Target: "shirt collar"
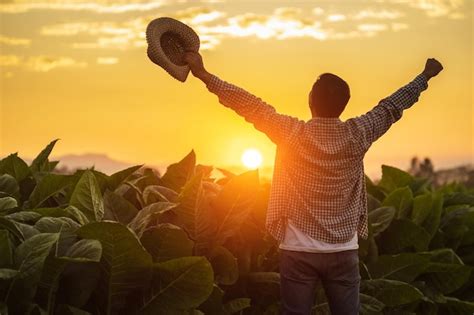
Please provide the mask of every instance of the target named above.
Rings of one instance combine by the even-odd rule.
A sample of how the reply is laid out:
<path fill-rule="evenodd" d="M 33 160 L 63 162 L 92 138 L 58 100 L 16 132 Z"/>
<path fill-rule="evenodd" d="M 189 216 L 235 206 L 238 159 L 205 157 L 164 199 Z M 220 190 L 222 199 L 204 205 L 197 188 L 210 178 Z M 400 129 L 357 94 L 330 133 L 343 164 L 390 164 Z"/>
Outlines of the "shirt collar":
<path fill-rule="evenodd" d="M 327 122 L 341 122 L 340 118 L 338 117 L 313 117 L 310 121 Z"/>

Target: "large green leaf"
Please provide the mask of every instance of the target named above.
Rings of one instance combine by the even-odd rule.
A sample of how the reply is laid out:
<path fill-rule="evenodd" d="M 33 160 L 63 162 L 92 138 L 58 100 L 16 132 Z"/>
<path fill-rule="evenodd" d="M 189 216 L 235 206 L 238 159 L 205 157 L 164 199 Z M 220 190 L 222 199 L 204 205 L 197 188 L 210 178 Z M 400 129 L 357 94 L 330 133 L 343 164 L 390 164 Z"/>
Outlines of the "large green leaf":
<path fill-rule="evenodd" d="M 89 221 L 89 220 L 84 213 L 75 207 L 70 205 L 69 206 L 64 209 L 64 210 L 68 217 L 74 220 L 80 224 L 80 225 L 84 225 L 90 222 Z"/>
<path fill-rule="evenodd" d="M 179 206 L 174 210 L 180 217 L 183 223 L 187 226 L 190 225 L 189 229 L 191 232 L 193 227 L 196 209 L 198 208 L 203 193 L 202 184 L 202 173 L 197 173 L 193 178 L 188 181 L 181 192 L 178 196 L 177 201 L 179 202 Z"/>
<path fill-rule="evenodd" d="M 413 208 L 411 214 L 411 219 L 415 224 L 420 225 L 421 225 L 430 214 L 433 204 L 433 199 L 431 193 L 426 193 L 421 195 L 417 196 L 413 199 Z"/>
<path fill-rule="evenodd" d="M 19 197 L 19 189 L 20 189 L 17 181 L 14 177 L 8 174 L 4 174 L 0 176 L 0 192 L 4 193 L 9 196 L 14 197 Z"/>
<path fill-rule="evenodd" d="M 396 189 L 401 187 L 408 186 L 413 181 L 413 177 L 408 173 L 396 168 L 385 165 L 382 165 L 382 177 L 378 185 L 383 188 L 387 192 L 391 192 Z"/>
<path fill-rule="evenodd" d="M 143 176 L 141 176 L 134 181 L 136 186 L 142 191 L 144 191 L 146 187 L 153 186 L 159 186 L 163 184 L 163 182 L 159 176 L 159 172 L 151 168 L 144 167 L 142 172 Z"/>
<path fill-rule="evenodd" d="M 401 187 L 394 190 L 385 198 L 382 204 L 384 206 L 390 206 L 394 207 L 397 211 L 396 212 L 396 216 L 394 216 L 398 219 L 403 218 L 408 218 L 409 211 L 413 201 L 413 195 L 411 189 L 405 186 L 406 187 Z"/>
<path fill-rule="evenodd" d="M 140 240 L 143 245 L 153 258 L 153 262 L 158 262 L 181 257 L 192 255 L 194 243 L 190 240 L 185 232 L 180 228 L 174 225 L 166 223 L 167 224 L 159 224 L 158 226 L 145 230 Z"/>
<path fill-rule="evenodd" d="M 78 169 L 72 176 L 72 181 L 73 183 L 72 188 L 75 188 L 81 179 L 84 175 L 84 173 L 90 173 L 95 176 L 94 177 L 98 185 L 100 191 L 102 195 L 108 187 L 108 184 L 109 176 L 104 173 L 94 169 L 95 168 L 89 168 L 87 169 Z M 70 199 L 74 191 L 72 189 L 68 191 L 68 199 Z"/>
<path fill-rule="evenodd" d="M 247 274 L 247 289 L 250 297 L 254 299 L 261 299 L 263 296 L 268 297 L 272 297 L 276 299 L 280 297 L 280 274 L 276 272 L 262 271 L 257 272 L 251 272 Z"/>
<path fill-rule="evenodd" d="M 223 300 L 224 292 L 220 287 L 215 284 L 214 283 L 213 289 L 211 293 L 207 298 L 199 307 L 199 309 L 207 315 L 224 315 L 225 313 L 223 309 Z"/>
<path fill-rule="evenodd" d="M 189 236 L 195 243 L 195 253 L 199 255 L 205 253 L 212 246 L 211 243 L 214 239 L 216 229 L 214 212 L 210 204 L 210 200 L 211 194 L 205 194 L 203 188 L 202 173 L 196 173 L 186 184 L 177 198 L 178 206 L 172 211 L 177 214 L 179 225 L 185 229 Z"/>
<path fill-rule="evenodd" d="M 125 311 L 130 295 L 147 286 L 151 276 L 152 265 L 152 261 L 151 257 L 142 246 L 133 232 L 120 223 L 104 221 L 106 222 L 94 222 L 83 226 L 76 232 L 80 237 L 99 240 L 102 245 L 102 257 L 100 262 L 102 273 L 96 293 L 102 314 L 114 314 Z"/>
<path fill-rule="evenodd" d="M 460 258 L 452 249 L 448 248 L 441 248 L 443 249 L 439 249 L 428 252 L 426 253 L 430 256 L 430 260 L 433 262 L 443 263 L 456 264 L 463 264 L 463 262 Z"/>
<path fill-rule="evenodd" d="M 34 224 L 35 222 L 41 218 L 41 214 L 38 213 L 33 211 L 20 211 L 18 212 L 12 213 L 4 216 L 5 218 L 19 222 Z"/>
<path fill-rule="evenodd" d="M 446 297 L 446 303 L 439 304 L 440 309 L 440 313 L 438 314 L 449 315 L 455 315 L 474 314 L 474 302 L 470 301 L 465 301 L 452 297 Z"/>
<path fill-rule="evenodd" d="M 8 219 L 0 216 L 0 229 L 4 229 L 8 231 L 19 241 L 23 241 L 25 238 L 21 230 L 18 226 L 18 223 L 13 220 Z"/>
<path fill-rule="evenodd" d="M 24 179 L 30 174 L 30 170 L 25 162 L 20 158 L 19 158 L 17 153 L 13 153 L 15 154 L 11 154 L 2 160 L 0 162 L 0 174 L 8 174 L 15 178 L 18 183 Z"/>
<path fill-rule="evenodd" d="M 167 202 L 171 201 L 163 194 L 162 193 L 162 189 L 165 188 L 174 192 L 174 191 L 170 189 L 163 186 L 155 185 L 148 185 L 150 186 L 146 186 L 143 192 L 143 199 L 145 203 L 145 205 L 148 205 L 157 202 L 163 201 Z"/>
<path fill-rule="evenodd" d="M 463 261 L 459 257 L 452 249 L 440 249 L 428 253 L 430 258 L 430 263 L 424 272 L 425 274 L 423 278 L 428 282 L 430 286 L 443 293 L 448 294 L 458 289 L 468 281 L 472 267 L 464 265 Z"/>
<path fill-rule="evenodd" d="M 46 207 L 44 208 L 40 208 L 30 209 L 29 211 L 35 212 L 41 215 L 42 217 L 46 216 L 51 217 L 66 217 L 68 216 L 66 213 L 65 209 L 64 209 L 60 207 Z"/>
<path fill-rule="evenodd" d="M 80 227 L 79 223 L 67 217 L 44 217 L 36 222 L 35 226 L 38 230 L 42 232 L 55 233 L 62 232 L 68 230 L 75 231 Z"/>
<path fill-rule="evenodd" d="M 141 178 L 142 177 L 132 180 L 125 181 L 124 184 L 131 188 L 126 192 L 120 192 L 119 194 L 121 195 L 128 200 L 131 201 L 130 196 L 133 196 L 136 201 L 137 201 L 139 206 L 137 206 L 137 202 L 133 204 L 138 207 L 136 208 L 141 208 L 145 207 L 145 201 L 143 200 L 142 191 L 139 186 L 136 185 L 136 182 L 140 180 Z M 118 190 L 115 192 L 119 192 Z"/>
<path fill-rule="evenodd" d="M 364 294 L 360 293 L 360 309 L 359 313 L 362 315 L 371 315 L 382 314 L 382 312 L 385 306 L 384 304 L 375 298 L 371 296 Z"/>
<path fill-rule="evenodd" d="M 14 258 L 14 263 L 19 274 L 14 278 L 10 286 L 6 300 L 10 310 L 14 313 L 19 312 L 23 312 L 32 300 L 35 294 L 38 283 L 39 282 L 44 262 L 54 244 L 59 240 L 59 233 L 40 233 L 28 239 L 16 248 Z"/>
<path fill-rule="evenodd" d="M 428 215 L 424 221 L 423 226 L 427 232 L 431 235 L 431 239 L 432 238 L 438 230 L 440 224 L 441 216 L 443 209 L 443 195 L 439 193 L 434 193 L 432 197 L 433 197 L 433 199 L 432 206 Z"/>
<path fill-rule="evenodd" d="M 446 237 L 449 241 L 449 247 L 456 249 L 463 240 L 466 235 L 469 236 L 469 232 L 471 232 L 474 228 L 474 207 L 468 208 L 462 207 L 464 208 L 459 208 L 452 211 L 443 216 L 440 223 L 440 227 Z"/>
<path fill-rule="evenodd" d="M 177 163 L 171 164 L 167 169 L 165 173 L 162 177 L 163 185 L 179 192 L 186 183 L 193 175 L 196 162 L 196 158 L 194 150 L 190 150 L 192 151 L 187 155 L 180 161 Z"/>
<path fill-rule="evenodd" d="M 394 280 L 382 279 L 375 279 L 373 280 L 363 280 L 361 283 L 361 292 L 369 295 L 375 298 L 387 306 L 391 307 L 396 306 L 402 305 L 414 302 L 421 299 L 423 295 L 418 289 L 404 282 Z"/>
<path fill-rule="evenodd" d="M 58 165 L 60 161 L 49 161 L 48 160 L 47 165 L 45 168 L 50 172 L 54 171 L 57 166 Z"/>
<path fill-rule="evenodd" d="M 411 282 L 427 268 L 429 264 L 430 260 L 429 256 L 416 253 L 404 253 L 396 255 L 385 255 L 379 256 L 377 261 L 368 263 L 367 266 L 369 270 L 371 277 L 376 279 L 381 278 L 396 280 L 407 282 Z"/>
<path fill-rule="evenodd" d="M 59 255 L 63 255 L 67 251 L 70 246 L 76 242 L 77 238 L 76 234 L 76 230 L 80 227 L 80 224 L 73 220 L 67 217 L 44 217 L 37 221 L 34 227 L 41 232 L 54 233 L 60 233 L 57 247 L 57 251 Z"/>
<path fill-rule="evenodd" d="M 128 225 L 128 227 L 134 231 L 139 238 L 141 237 L 144 231 L 152 221 L 154 219 L 160 214 L 170 210 L 176 207 L 176 203 L 162 202 L 157 202 L 146 207 L 140 210 L 138 213 Z"/>
<path fill-rule="evenodd" d="M 381 202 L 385 199 L 386 195 L 386 193 L 382 188 L 377 185 L 374 184 L 370 178 L 366 175 L 365 176 L 365 182 L 367 193 L 374 197 L 374 198 L 380 202 Z"/>
<path fill-rule="evenodd" d="M 392 206 L 384 206 L 386 207 L 381 207 L 372 211 L 368 215 L 368 219 L 371 225 L 373 235 L 376 236 L 388 228 L 390 224 L 394 218 L 396 213 L 396 209 Z"/>
<path fill-rule="evenodd" d="M 426 251 L 431 237 L 423 228 L 406 219 L 401 219 L 399 220 L 393 220 L 391 224 L 380 236 L 380 242 L 377 242 L 382 253 L 391 254 L 399 253 L 407 249 L 412 247 L 418 251 Z"/>
<path fill-rule="evenodd" d="M 115 192 L 111 192 L 107 190 L 104 195 L 104 206 L 105 210 L 104 215 L 104 220 L 110 220 L 126 224 L 130 223 L 137 214 L 139 210 L 132 204 L 127 200 Z"/>
<path fill-rule="evenodd" d="M 237 280 L 239 276 L 239 271 L 237 263 L 237 260 L 234 256 L 229 250 L 222 246 L 218 246 L 213 248 L 209 255 L 209 259 L 214 270 L 216 283 L 226 285 L 230 285 L 234 284 Z"/>
<path fill-rule="evenodd" d="M 161 198 L 165 199 L 162 201 L 177 202 L 178 198 L 178 193 L 172 189 L 169 188 L 164 186 L 156 185 L 152 185 L 150 186 L 149 186 L 145 189 L 144 194 L 144 196 L 146 192 L 148 187 L 152 187 L 151 191 L 152 191 L 153 194 L 155 194 Z"/>
<path fill-rule="evenodd" d="M 201 211 L 204 210 L 204 196 L 202 186 L 202 173 L 198 173 L 188 181 L 179 195 L 176 201 L 180 204 L 173 210 L 177 214 L 184 228 L 189 234 L 192 239 L 197 240 L 199 232 L 199 225 L 210 224 L 211 222 L 204 222 L 206 219 Z"/>
<path fill-rule="evenodd" d="M 113 191 L 117 188 L 131 175 L 143 166 L 144 165 L 136 165 L 123 170 L 117 172 L 108 177 L 108 188 L 112 191 Z"/>
<path fill-rule="evenodd" d="M 65 208 L 53 207 L 55 208 L 41 208 L 31 209 L 31 211 L 38 213 L 43 217 L 66 217 L 70 218 L 74 220 L 78 223 L 82 225 L 83 225 L 89 222 L 89 221 L 85 215 L 79 210 L 75 207 L 73 206 L 69 206 Z"/>
<path fill-rule="evenodd" d="M 441 292 L 445 294 L 451 293 L 460 288 L 468 281 L 471 271 L 472 267 L 463 265 L 453 264 L 435 263 L 431 263 L 425 271 L 427 274 L 423 276 L 429 284 L 434 287 Z"/>
<path fill-rule="evenodd" d="M 104 213 L 104 208 L 103 199 L 101 194 L 99 185 L 92 171 L 86 170 L 82 175 L 75 187 L 70 200 L 70 205 L 74 206 L 83 212 L 87 216 L 89 220 L 94 220 L 98 221 L 102 220 Z"/>
<path fill-rule="evenodd" d="M 6 268 L 11 267 L 11 266 L 13 262 L 13 250 L 11 242 L 9 236 L 9 232 L 6 230 L 0 229 L 0 254 L 1 252 L 0 259 L 0 268 Z"/>
<path fill-rule="evenodd" d="M 467 205 L 474 206 L 474 195 L 471 193 L 457 191 L 450 193 L 446 194 L 444 203 L 444 207 L 455 205 Z"/>
<path fill-rule="evenodd" d="M 0 280 L 11 280 L 15 278 L 19 273 L 19 271 L 18 270 L 3 268 L 1 269 L 0 270 Z"/>
<path fill-rule="evenodd" d="M 55 139 L 46 146 L 32 162 L 30 168 L 33 172 L 48 171 L 49 171 L 49 167 L 48 158 L 54 146 L 59 139 Z"/>
<path fill-rule="evenodd" d="M 187 310 L 198 307 L 211 294 L 213 287 L 213 273 L 211 264 L 203 257 L 184 257 L 166 261 L 155 265 L 154 270 L 154 278 L 155 278 L 150 296 L 145 302 L 140 310 L 140 314 L 167 314 L 171 311 L 178 310 Z"/>
<path fill-rule="evenodd" d="M 223 309 L 223 313 L 230 314 L 234 314 L 238 313 L 247 308 L 251 306 L 251 299 L 249 298 L 236 298 L 225 303 Z"/>
<path fill-rule="evenodd" d="M 40 231 L 35 228 L 35 227 L 28 224 L 20 223 L 22 222 L 16 222 L 15 220 L 15 223 L 18 228 L 21 232 L 24 237 L 25 240 L 28 239 L 33 236 L 40 233 Z"/>
<path fill-rule="evenodd" d="M 9 197 L 2 197 L 4 198 L 0 198 L 0 212 L 2 212 L 9 209 L 12 209 L 18 206 L 17 201 L 15 198 Z"/>
<path fill-rule="evenodd" d="M 71 184 L 71 176 L 67 175 L 48 174 L 44 176 L 34 189 L 29 198 L 29 208 L 38 208 L 49 198 L 55 195 L 64 190 L 67 186 Z"/>
<path fill-rule="evenodd" d="M 92 314 L 88 312 L 81 309 L 79 309 L 70 305 L 64 304 L 59 304 L 55 311 L 55 314 L 68 315 L 90 315 Z"/>
<path fill-rule="evenodd" d="M 255 192 L 258 188 L 259 182 L 258 175 L 258 171 L 250 171 L 232 178 L 223 188 L 214 201 L 213 205 L 216 210 L 216 218 L 218 223 L 216 244 L 222 244 L 230 237 L 236 234 L 239 230 L 242 224 L 248 217 L 255 201 Z"/>
<path fill-rule="evenodd" d="M 43 272 L 38 286 L 38 290 L 36 298 L 41 306 L 45 308 L 48 313 L 52 313 L 54 310 L 56 296 L 59 284 L 60 276 L 67 265 L 75 263 L 99 262 L 101 257 L 102 249 L 101 243 L 98 240 L 84 239 L 73 244 L 63 256 L 50 256 L 46 259 Z M 82 281 L 79 278 L 78 281 Z"/>

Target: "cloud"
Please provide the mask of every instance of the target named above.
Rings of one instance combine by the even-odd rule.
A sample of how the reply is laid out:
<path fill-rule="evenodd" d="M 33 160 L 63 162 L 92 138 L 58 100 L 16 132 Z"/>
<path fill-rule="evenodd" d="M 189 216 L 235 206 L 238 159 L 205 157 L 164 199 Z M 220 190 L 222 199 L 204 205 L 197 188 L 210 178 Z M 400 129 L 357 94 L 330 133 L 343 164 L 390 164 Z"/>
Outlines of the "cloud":
<path fill-rule="evenodd" d="M 388 29 L 388 27 L 386 24 L 376 23 L 370 23 L 372 24 L 366 23 L 368 24 L 359 24 L 357 27 L 358 30 L 363 32 L 370 33 L 374 33 L 384 31 Z"/>
<path fill-rule="evenodd" d="M 298 12 L 294 11 L 290 12 L 287 8 L 286 10 L 275 10 L 274 14 L 267 15 L 251 13 L 247 13 L 231 17 L 226 20 L 226 23 L 209 26 L 203 25 L 198 26 L 197 30 L 199 34 L 204 34 L 210 36 L 214 36 L 219 40 L 225 37 L 256 37 L 262 39 L 268 39 L 273 38 L 278 39 L 282 39 L 302 37 L 310 37 L 322 40 L 326 39 L 326 34 L 321 28 L 321 23 L 295 16 Z"/>
<path fill-rule="evenodd" d="M 21 58 L 15 55 L 0 55 L 0 66 L 6 67 L 17 66 L 21 63 Z"/>
<path fill-rule="evenodd" d="M 267 14 L 248 13 L 232 15 L 209 7 L 192 7 L 166 14 L 187 24 L 195 30 L 200 37 L 202 50 L 212 50 L 227 38 L 255 37 L 261 39 L 274 39 L 281 40 L 295 38 L 310 38 L 318 40 L 336 40 L 349 38 L 373 36 L 383 31 L 400 31 L 408 28 L 408 24 L 398 20 L 404 15 L 398 11 L 392 10 L 363 9 L 358 11 L 338 13 L 337 12 L 325 13 L 324 9 L 314 8 L 311 15 L 299 8 L 289 7 L 280 7 Z M 149 22 L 157 15 L 134 17 L 121 21 L 79 22 L 56 24 L 45 26 L 40 29 L 40 34 L 47 36 L 75 37 L 81 39 L 69 44 L 75 49 L 116 49 L 123 50 L 146 47 L 145 30 Z M 395 21 L 391 24 L 369 23 L 370 19 L 381 19 Z M 349 23 L 356 20 L 357 24 Z"/>
<path fill-rule="evenodd" d="M 409 28 L 408 24 L 404 23 L 392 23 L 391 25 L 391 29 L 396 32 L 399 31 L 404 30 Z"/>
<path fill-rule="evenodd" d="M 325 10 L 319 7 L 315 7 L 314 9 L 313 7 L 312 13 L 315 15 L 322 15 L 325 11 Z"/>
<path fill-rule="evenodd" d="M 8 2 L 2 2 L 0 5 L 0 13 L 8 13 L 12 14 L 17 13 L 22 13 L 34 10 L 75 11 L 89 11 L 99 13 L 120 13 L 138 11 L 150 11 L 161 7 L 168 2 L 164 0 L 136 1 L 130 0 L 97 0 L 93 1 L 81 0 L 54 0 L 50 1 L 20 0 L 15 0 Z"/>
<path fill-rule="evenodd" d="M 2 44 L 10 46 L 29 46 L 31 42 L 31 40 L 30 39 L 18 38 L 9 37 L 1 35 L 0 36 L 0 44 Z"/>
<path fill-rule="evenodd" d="M 171 13 L 169 16 L 179 20 L 186 24 L 195 25 L 203 24 L 214 21 L 226 15 L 224 12 L 213 10 L 207 7 L 191 7 L 186 9 L 178 11 L 175 13 Z"/>
<path fill-rule="evenodd" d="M 464 6 L 464 0 L 389 0 L 389 2 L 399 4 L 403 4 L 408 6 L 414 8 L 421 10 L 425 12 L 427 16 L 432 17 L 442 17 L 447 16 L 453 18 L 459 18 L 460 16 L 458 10 Z M 467 1 L 473 1 L 469 0 Z"/>
<path fill-rule="evenodd" d="M 113 65 L 118 63 L 119 59 L 120 58 L 114 57 L 98 57 L 96 61 L 98 63 L 96 64 L 105 65 Z"/>
<path fill-rule="evenodd" d="M 146 46 L 145 33 L 146 28 L 149 22 L 153 20 L 157 16 L 147 16 L 134 18 L 120 22 L 78 22 L 57 24 L 45 26 L 40 29 L 40 34 L 47 36 L 67 36 L 88 35 L 93 37 L 92 41 L 85 41 L 72 43 L 72 48 L 83 49 L 117 49 L 124 50 L 132 48 L 137 48 Z M 196 29 L 201 25 L 205 25 L 226 15 L 222 12 L 201 7 L 192 7 L 185 10 L 181 10 L 174 13 L 171 13 L 167 16 L 174 17 Z M 211 49 L 220 42 L 215 37 L 208 34 L 199 34 L 201 39 L 202 49 Z"/>
<path fill-rule="evenodd" d="M 52 70 L 56 68 L 83 68 L 87 66 L 87 62 L 79 62 L 69 57 L 60 57 L 42 56 L 44 55 L 36 56 L 32 56 L 27 58 L 14 55 L 0 55 L 0 66 L 7 67 L 21 67 L 27 70 L 38 72 L 47 72 Z"/>
<path fill-rule="evenodd" d="M 69 23 L 57 24 L 45 26 L 40 30 L 40 34 L 48 36 L 75 36 L 79 34 L 98 35 L 106 35 L 115 36 L 126 35 L 130 35 L 134 33 L 134 28 L 130 24 L 134 20 L 131 20 L 125 23 L 109 22 L 81 22 Z M 140 25 L 141 28 L 144 25 Z"/>
<path fill-rule="evenodd" d="M 329 21 L 332 22 L 336 22 L 343 21 L 347 19 L 345 15 L 343 14 L 332 14 L 327 17 L 328 22 Z"/>
<path fill-rule="evenodd" d="M 124 50 L 133 47 L 140 47 L 144 45 L 145 35 L 145 31 L 147 23 L 143 18 L 137 18 L 122 22 L 81 22 L 57 24 L 43 27 L 39 33 L 45 36 L 66 36 L 88 35 L 93 37 L 93 41 L 77 42 L 72 44 L 72 48 L 85 49 L 103 48 L 108 49 L 119 49 Z"/>
<path fill-rule="evenodd" d="M 396 10 L 390 10 L 384 9 L 380 10 L 368 9 L 364 9 L 351 16 L 353 17 L 351 18 L 355 20 L 370 19 L 398 19 L 404 16 L 405 15 L 401 12 Z"/>

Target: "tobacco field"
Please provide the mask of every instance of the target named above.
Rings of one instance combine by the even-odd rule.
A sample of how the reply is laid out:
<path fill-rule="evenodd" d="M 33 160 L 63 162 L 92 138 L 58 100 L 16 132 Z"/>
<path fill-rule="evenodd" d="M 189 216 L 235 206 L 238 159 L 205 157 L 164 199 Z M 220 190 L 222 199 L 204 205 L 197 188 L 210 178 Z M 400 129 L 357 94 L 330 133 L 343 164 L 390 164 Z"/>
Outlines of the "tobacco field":
<path fill-rule="evenodd" d="M 54 171 L 59 161 L 50 161 L 49 156 L 57 140 L 45 147 L 29 165 L 15 153 L 0 160 L 0 314 L 278 314 L 279 302 L 278 244 L 265 231 L 265 213 L 271 184 L 259 181 L 258 170 L 237 174 L 219 169 L 222 176 L 217 179 L 211 176 L 214 167 L 197 164 L 193 150 L 180 161 L 169 166 L 163 174 L 139 165 L 108 175 L 93 169 L 78 170 L 71 174 L 61 174 Z M 384 165 L 381 180 L 376 183 L 367 178 L 369 222 L 369 239 L 359 241 L 361 285 L 361 314 L 474 314 L 474 190 L 455 183 L 436 188 L 427 179 L 415 177 L 399 169 Z M 315 294 L 314 314 L 330 314 L 323 291 L 320 287 Z"/>

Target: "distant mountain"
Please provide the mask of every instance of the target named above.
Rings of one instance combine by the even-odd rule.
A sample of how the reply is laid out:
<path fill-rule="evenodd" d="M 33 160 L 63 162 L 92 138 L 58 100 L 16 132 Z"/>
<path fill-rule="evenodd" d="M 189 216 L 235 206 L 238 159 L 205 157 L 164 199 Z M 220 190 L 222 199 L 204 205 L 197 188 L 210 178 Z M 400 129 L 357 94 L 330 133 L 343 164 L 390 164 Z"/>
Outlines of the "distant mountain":
<path fill-rule="evenodd" d="M 105 154 L 89 153 L 91 154 L 82 154 L 78 155 L 74 154 L 70 154 L 61 156 L 56 156 L 50 157 L 50 161 L 56 160 L 60 161 L 57 167 L 57 169 L 65 168 L 70 171 L 77 169 L 89 168 L 93 167 L 97 170 L 109 175 L 123 169 L 133 166 L 133 164 L 121 161 L 116 160 L 109 157 Z"/>

